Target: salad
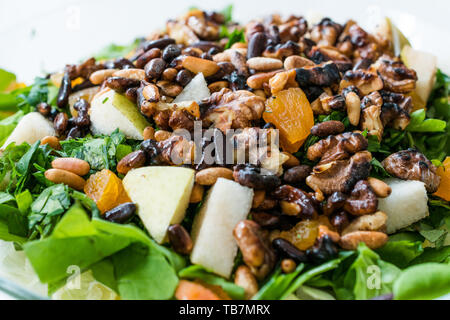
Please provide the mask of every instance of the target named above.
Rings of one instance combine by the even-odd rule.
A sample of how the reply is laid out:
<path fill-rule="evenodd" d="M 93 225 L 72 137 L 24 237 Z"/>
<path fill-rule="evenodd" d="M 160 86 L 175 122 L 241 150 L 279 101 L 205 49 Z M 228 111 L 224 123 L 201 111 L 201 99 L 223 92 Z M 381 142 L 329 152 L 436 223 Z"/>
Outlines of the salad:
<path fill-rule="evenodd" d="M 450 77 L 439 70 L 435 56 L 415 49 L 388 18 L 371 34 L 351 20 L 342 24 L 326 18 L 314 23 L 300 16 L 282 17 L 276 14 L 241 25 L 232 20 L 232 6 L 221 12 L 205 12 L 194 7 L 181 17 L 167 21 L 164 31 L 156 31 L 125 46 L 112 45 L 79 64 L 67 64 L 63 70 L 37 78 L 30 87 L 16 81 L 14 74 L 0 69 L 0 246 L 8 248 L 8 259 L 0 259 L 1 269 L 17 270 L 12 261 L 20 261 L 24 271 L 19 275 L 54 299 L 171 299 L 186 300 L 429 299 L 440 298 L 450 293 L 450 128 Z"/>

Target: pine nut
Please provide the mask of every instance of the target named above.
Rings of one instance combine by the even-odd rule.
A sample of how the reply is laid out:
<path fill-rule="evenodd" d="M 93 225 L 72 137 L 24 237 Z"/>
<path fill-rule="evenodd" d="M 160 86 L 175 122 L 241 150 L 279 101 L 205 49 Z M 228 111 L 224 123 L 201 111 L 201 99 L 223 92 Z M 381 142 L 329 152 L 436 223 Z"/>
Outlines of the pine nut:
<path fill-rule="evenodd" d="M 296 216 L 300 214 L 302 210 L 301 211 L 301 207 L 297 204 L 292 202 L 282 201 L 280 201 L 280 205 L 283 213 L 290 216 Z"/>
<path fill-rule="evenodd" d="M 286 274 L 292 273 L 296 268 L 297 266 L 294 260 L 290 259 L 283 259 L 281 263 L 281 267 L 282 271 Z"/>
<path fill-rule="evenodd" d="M 253 199 L 252 208 L 257 208 L 264 202 L 265 196 L 265 190 L 254 190 L 254 195 Z"/>
<path fill-rule="evenodd" d="M 384 198 L 388 197 L 391 193 L 392 191 L 391 187 L 384 182 L 378 179 L 369 176 L 368 181 L 370 186 L 375 193 L 379 198 Z"/>
<path fill-rule="evenodd" d="M 218 92 L 222 89 L 224 88 L 228 88 L 229 83 L 227 82 L 229 81 L 216 81 L 218 82 L 211 83 L 208 87 L 211 93 Z"/>
<path fill-rule="evenodd" d="M 208 60 L 190 56 L 188 56 L 184 58 L 182 62 L 182 66 L 186 69 L 196 74 L 201 72 L 206 77 L 212 76 L 213 75 L 219 71 L 220 69 L 216 62 Z"/>
<path fill-rule="evenodd" d="M 314 62 L 304 57 L 303 57 L 295 55 L 293 56 L 288 56 L 284 62 L 284 66 L 285 70 L 289 70 L 293 69 L 300 68 L 307 66 L 314 66 L 315 64 Z"/>
<path fill-rule="evenodd" d="M 149 126 L 145 128 L 143 132 L 143 136 L 144 140 L 150 140 L 148 139 L 154 140 L 155 136 L 155 129 L 153 127 Z"/>
<path fill-rule="evenodd" d="M 197 183 L 201 185 L 204 185 L 209 186 L 215 184 L 218 178 L 223 178 L 231 180 L 233 180 L 233 172 L 232 170 L 227 168 L 216 167 L 214 168 L 210 168 L 204 169 L 198 172 L 197 173 L 195 178 Z"/>
<path fill-rule="evenodd" d="M 341 237 L 341 239 L 339 243 L 342 248 L 348 250 L 356 250 L 360 242 L 364 242 L 370 249 L 376 249 L 381 247 L 388 241 L 388 237 L 385 233 L 373 231 L 355 231 L 357 232 L 352 232 L 345 235 Z"/>
<path fill-rule="evenodd" d="M 50 169 L 45 172 L 45 177 L 50 181 L 57 184 L 61 184 L 59 183 L 65 184 L 72 188 L 76 190 L 83 190 L 84 186 L 86 182 L 84 179 L 77 175 L 71 172 L 65 170 L 57 169 Z"/>
<path fill-rule="evenodd" d="M 283 166 L 287 168 L 292 168 L 300 165 L 300 162 L 295 156 L 288 152 L 283 152 L 281 153 L 288 157 L 288 159 L 287 161 L 283 163 Z"/>
<path fill-rule="evenodd" d="M 104 82 L 107 78 L 111 77 L 114 73 L 118 71 L 117 69 L 103 69 L 105 70 L 100 70 L 96 71 L 90 75 L 89 79 L 94 85 L 98 85 Z"/>
<path fill-rule="evenodd" d="M 245 294 L 245 299 L 250 300 L 258 291 L 259 290 L 257 281 L 255 277 L 252 273 L 249 267 L 245 265 L 242 265 L 237 268 L 235 275 L 235 281 L 234 279 L 235 284 L 243 288 L 244 288 Z"/>
<path fill-rule="evenodd" d="M 144 98 L 150 102 L 159 102 L 160 98 L 160 95 L 158 87 L 155 84 L 151 83 L 144 87 L 142 91 L 142 96 L 143 94 Z"/>
<path fill-rule="evenodd" d="M 140 80 L 145 80 L 145 72 L 143 69 L 131 68 L 129 69 L 125 69 L 116 71 L 113 75 L 114 76 L 120 77 L 137 80 L 142 81 Z"/>
<path fill-rule="evenodd" d="M 52 149 L 57 150 L 61 150 L 61 146 L 58 138 L 54 136 L 45 136 L 41 141 L 41 145 L 45 145 L 48 144 Z"/>
<path fill-rule="evenodd" d="M 166 140 L 170 138 L 172 134 L 168 131 L 163 130 L 159 130 L 157 131 L 156 131 L 154 136 L 156 141 L 158 141 L 158 142 Z"/>
<path fill-rule="evenodd" d="M 231 47 L 231 49 L 247 49 L 247 43 L 239 42 L 234 43 Z"/>
<path fill-rule="evenodd" d="M 230 62 L 233 52 L 237 51 L 238 52 L 245 57 L 247 56 L 247 49 L 245 48 L 231 48 L 233 49 L 228 49 L 223 52 L 214 55 L 213 60 L 216 62 Z"/>
<path fill-rule="evenodd" d="M 349 92 L 346 97 L 346 104 L 349 121 L 353 126 L 357 126 L 359 124 L 361 111 L 361 101 L 359 97 L 356 93 L 352 92 Z"/>
<path fill-rule="evenodd" d="M 190 197 L 190 203 L 198 203 L 202 201 L 204 193 L 204 187 L 201 185 L 197 183 L 195 183 Z"/>
<path fill-rule="evenodd" d="M 268 83 L 270 79 L 278 73 L 282 72 L 284 70 L 278 70 L 274 71 L 265 73 L 260 73 L 250 76 L 247 80 L 247 85 L 251 88 L 256 90 L 257 89 L 263 89 L 263 87 L 264 83 Z"/>
<path fill-rule="evenodd" d="M 90 169 L 90 166 L 88 162 L 84 160 L 76 158 L 58 158 L 54 160 L 53 160 L 51 164 L 54 169 L 58 169 L 65 170 L 80 176 L 83 176 L 89 173 Z"/>
<path fill-rule="evenodd" d="M 247 59 L 247 63 L 248 67 L 257 71 L 269 71 L 282 68 L 283 64 L 281 60 L 271 58 L 259 57 L 255 57 L 248 60 Z"/>

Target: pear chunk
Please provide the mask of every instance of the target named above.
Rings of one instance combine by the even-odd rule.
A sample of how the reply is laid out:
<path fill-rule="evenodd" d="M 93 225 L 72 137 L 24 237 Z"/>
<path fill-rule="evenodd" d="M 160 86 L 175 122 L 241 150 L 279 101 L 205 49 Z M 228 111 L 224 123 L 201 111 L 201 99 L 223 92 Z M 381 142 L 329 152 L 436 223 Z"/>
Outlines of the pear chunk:
<path fill-rule="evenodd" d="M 201 265 L 215 273 L 228 279 L 231 274 L 238 247 L 233 235 L 233 231 L 236 225 L 241 221 L 247 218 L 251 208 L 253 199 L 253 189 L 248 188 L 230 180 L 219 178 L 208 194 L 207 198 L 194 220 L 192 231 L 192 238 L 194 242 L 194 246 L 191 255 L 191 261 L 192 263 Z"/>
<path fill-rule="evenodd" d="M 39 113 L 37 112 L 32 112 L 22 117 L 22 118 L 17 125 L 0 150 L 4 150 L 8 145 L 14 142 L 19 145 L 25 142 L 31 145 L 37 141 L 47 136 L 55 136 L 55 131 L 52 123 Z"/>
<path fill-rule="evenodd" d="M 210 97 L 210 92 L 206 82 L 205 78 L 202 73 L 198 73 L 176 98 L 172 103 L 177 103 L 189 101 L 194 101 L 199 102 L 204 99 Z"/>
<path fill-rule="evenodd" d="M 425 106 L 427 102 L 433 88 L 435 82 L 437 69 L 437 57 L 429 53 L 424 52 L 420 51 L 414 49 L 409 46 L 405 46 L 401 53 L 401 57 L 406 66 L 413 69 L 417 72 L 418 80 L 416 84 L 416 88 L 414 92 L 420 99 Z"/>
<path fill-rule="evenodd" d="M 138 140 L 143 140 L 143 132 L 146 127 L 150 125 L 138 109 L 138 107 L 124 96 L 110 89 L 105 89 L 95 95 L 91 103 L 90 116 L 92 133 L 99 134 L 109 135 L 117 129 L 124 133 L 128 138 Z"/>
<path fill-rule="evenodd" d="M 191 169 L 178 167 L 145 167 L 133 170 L 128 173 L 123 180 L 123 185 L 128 195 L 137 206 L 137 213 L 151 236 L 159 243 L 165 242 L 167 237 L 167 228 L 172 224 L 180 223 L 183 219 L 187 208 L 194 183 L 194 177 L 195 171 Z"/>
<path fill-rule="evenodd" d="M 379 199 L 378 210 L 385 212 L 388 216 L 387 225 L 387 233 L 390 234 L 395 232 L 400 229 L 404 228 L 428 216 L 429 212 L 428 207 L 428 198 L 424 183 L 420 181 L 393 179 L 388 179 L 384 181 L 392 188 L 392 193 L 387 198 Z"/>

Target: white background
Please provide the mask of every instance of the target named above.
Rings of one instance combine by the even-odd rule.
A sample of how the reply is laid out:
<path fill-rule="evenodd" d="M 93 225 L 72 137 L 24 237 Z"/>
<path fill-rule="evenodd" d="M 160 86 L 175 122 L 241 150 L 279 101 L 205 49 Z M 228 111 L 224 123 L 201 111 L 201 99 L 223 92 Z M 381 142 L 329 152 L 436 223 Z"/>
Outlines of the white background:
<path fill-rule="evenodd" d="M 382 15 L 389 15 L 408 37 L 416 48 L 434 53 L 439 56 L 441 68 L 450 72 L 450 45 L 448 41 L 448 35 L 450 31 L 450 1 L 446 0 L 339 0 L 242 0 L 238 1 L 230 0 L 201 1 L 191 0 L 169 0 L 147 1 L 127 0 L 123 1 L 111 0 L 0 0 L 0 66 L 17 74 L 19 79 L 28 82 L 41 73 L 60 69 L 67 63 L 75 63 L 97 51 L 104 46 L 112 42 L 121 44 L 129 42 L 138 36 L 144 36 L 156 28 L 163 28 L 167 18 L 176 16 L 192 5 L 207 9 L 221 9 L 231 2 L 235 5 L 234 16 L 237 21 L 245 22 L 254 17 L 260 17 L 273 12 L 317 17 L 317 13 L 331 17 L 342 23 L 349 18 L 357 19 L 364 27 L 374 25 Z"/>

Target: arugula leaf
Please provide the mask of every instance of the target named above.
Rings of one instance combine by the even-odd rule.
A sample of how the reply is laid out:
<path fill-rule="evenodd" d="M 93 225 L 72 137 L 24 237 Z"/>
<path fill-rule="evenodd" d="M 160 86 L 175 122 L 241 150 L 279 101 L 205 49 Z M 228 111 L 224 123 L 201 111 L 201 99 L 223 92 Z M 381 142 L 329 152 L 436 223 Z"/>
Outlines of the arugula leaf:
<path fill-rule="evenodd" d="M 2 92 L 6 90 L 12 82 L 16 80 L 16 76 L 12 73 L 0 68 L 0 92 Z"/>
<path fill-rule="evenodd" d="M 225 18 L 225 23 L 228 23 L 233 21 L 232 15 L 233 11 L 233 5 L 230 4 L 221 11 L 221 13 Z"/>
<path fill-rule="evenodd" d="M 401 240 L 403 241 L 391 241 L 387 242 L 384 246 L 376 250 L 376 251 L 384 261 L 391 263 L 395 265 L 400 268 L 406 268 L 410 263 L 412 261 L 423 253 L 422 242 L 420 241 L 413 242 L 411 241 Z"/>
<path fill-rule="evenodd" d="M 438 249 L 429 247 L 425 248 L 423 254 L 422 254 L 411 261 L 410 265 L 414 265 L 421 264 L 428 262 L 432 262 L 441 263 L 445 262 L 450 256 L 450 246 L 446 246 Z"/>
<path fill-rule="evenodd" d="M 60 281 L 69 275 L 65 272 L 70 265 L 77 265 L 84 271 L 106 258 L 111 257 L 116 277 L 118 290 L 123 299 L 139 299 L 150 298 L 163 299 L 168 298 L 168 292 L 174 290 L 177 284 L 176 272 L 184 266 L 185 260 L 168 249 L 158 245 L 149 238 L 142 230 L 130 225 L 120 225 L 96 218 L 90 219 L 80 204 L 75 204 L 63 217 L 48 238 L 32 241 L 24 244 L 23 248 L 34 269 L 43 283 L 52 283 Z M 149 288 L 141 283 L 144 278 L 151 282 L 153 286 Z M 136 247 L 139 243 L 144 247 Z"/>
<path fill-rule="evenodd" d="M 411 267 L 403 271 L 395 282 L 393 287 L 394 299 L 399 300 L 432 300 L 444 296 L 450 292 L 450 265 L 434 263 L 427 263 Z"/>
<path fill-rule="evenodd" d="M 242 287 L 238 286 L 233 283 L 226 280 L 207 271 L 206 269 L 199 265 L 193 265 L 181 270 L 178 274 L 180 278 L 193 279 L 198 279 L 202 280 L 208 284 L 221 286 L 222 288 L 232 299 L 243 300 L 245 295 L 245 291 Z"/>
<path fill-rule="evenodd" d="M 127 56 L 129 53 L 136 49 L 139 44 L 142 41 L 139 39 L 135 39 L 133 42 L 127 45 L 123 45 L 111 44 L 105 47 L 95 54 L 94 53 L 94 57 L 98 60 L 107 60 L 119 58 Z"/>
<path fill-rule="evenodd" d="M 225 46 L 225 49 L 230 49 L 233 44 L 238 43 L 244 43 L 246 42 L 245 37 L 245 31 L 242 29 L 234 28 L 232 32 L 230 32 L 226 26 L 222 25 L 220 28 L 220 38 L 228 38 L 228 41 Z"/>
<path fill-rule="evenodd" d="M 426 111 L 423 109 L 411 113 L 411 121 L 406 130 L 410 132 L 443 132 L 447 125 L 445 121 L 436 119 L 425 119 L 426 115 Z"/>

